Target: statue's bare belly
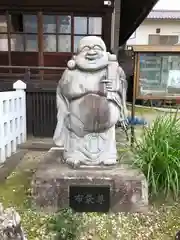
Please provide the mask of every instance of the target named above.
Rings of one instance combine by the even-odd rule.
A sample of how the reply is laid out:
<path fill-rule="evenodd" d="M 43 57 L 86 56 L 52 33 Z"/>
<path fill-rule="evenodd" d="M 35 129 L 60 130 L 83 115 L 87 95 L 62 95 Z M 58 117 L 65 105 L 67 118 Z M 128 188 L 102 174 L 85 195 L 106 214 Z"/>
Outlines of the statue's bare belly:
<path fill-rule="evenodd" d="M 74 132 L 81 136 L 90 133 L 97 132 L 101 132 L 107 130 L 113 126 L 118 120 L 118 116 L 119 112 L 118 108 L 115 104 L 110 101 L 107 100 L 106 97 L 94 94 L 89 94 L 70 102 L 69 111 L 70 113 L 68 121 L 69 125 Z"/>

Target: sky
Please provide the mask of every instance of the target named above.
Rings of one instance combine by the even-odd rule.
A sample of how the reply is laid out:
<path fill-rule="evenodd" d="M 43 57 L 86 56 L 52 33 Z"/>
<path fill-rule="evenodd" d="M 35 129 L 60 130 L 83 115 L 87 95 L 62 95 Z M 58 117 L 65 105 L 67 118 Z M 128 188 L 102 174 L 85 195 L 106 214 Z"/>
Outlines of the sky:
<path fill-rule="evenodd" d="M 164 10 L 162 9 L 167 10 L 180 10 L 180 0 L 159 0 L 157 4 L 155 5 L 154 10 Z"/>

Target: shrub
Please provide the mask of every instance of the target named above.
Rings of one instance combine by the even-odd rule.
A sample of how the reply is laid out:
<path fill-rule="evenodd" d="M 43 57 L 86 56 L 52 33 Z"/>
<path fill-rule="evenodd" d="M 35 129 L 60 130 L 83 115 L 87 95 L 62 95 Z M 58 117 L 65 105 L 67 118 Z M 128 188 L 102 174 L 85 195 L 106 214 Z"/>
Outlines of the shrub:
<path fill-rule="evenodd" d="M 79 234 L 79 230 L 81 226 L 82 222 L 81 223 L 82 219 L 79 213 L 74 213 L 74 211 L 69 208 L 66 209 L 63 209 L 58 212 L 54 217 L 52 217 L 49 223 L 49 226 L 50 230 L 56 233 L 56 239 L 59 240 L 59 239 L 64 240 L 76 240 Z"/>
<path fill-rule="evenodd" d="M 178 193 L 180 189 L 180 120 L 177 114 L 171 115 L 168 114 L 167 116 L 161 116 L 156 119 L 149 128 L 144 128 L 141 140 L 136 143 L 135 153 L 136 153 L 135 161 L 135 165 L 139 167 L 145 175 L 147 179 L 149 186 L 149 192 L 151 196 L 157 196 L 158 193 L 162 193 L 167 197 L 172 196 L 176 198 L 178 197 Z"/>

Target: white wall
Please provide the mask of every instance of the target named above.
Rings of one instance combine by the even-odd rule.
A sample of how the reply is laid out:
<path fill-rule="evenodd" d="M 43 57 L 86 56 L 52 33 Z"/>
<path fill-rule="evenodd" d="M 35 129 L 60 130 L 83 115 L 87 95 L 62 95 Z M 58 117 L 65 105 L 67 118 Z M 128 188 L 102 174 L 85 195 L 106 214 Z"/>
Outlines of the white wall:
<path fill-rule="evenodd" d="M 26 84 L 19 80 L 13 84 L 13 88 L 17 91 L 0 92 L 0 163 L 5 162 L 6 158 L 11 156 L 12 154 L 16 152 L 18 144 L 22 143 L 26 141 L 26 95 L 25 91 L 26 87 Z"/>
<path fill-rule="evenodd" d="M 179 35 L 180 37 L 180 20 L 145 20 L 139 27 L 136 31 L 130 38 L 127 42 L 127 45 L 147 45 L 148 43 L 148 38 L 149 34 L 156 34 L 156 29 L 159 28 L 161 29 L 160 35 Z"/>
<path fill-rule="evenodd" d="M 154 6 L 154 9 L 157 10 L 180 10 L 180 1 L 178 0 L 158 0 L 157 4 Z"/>

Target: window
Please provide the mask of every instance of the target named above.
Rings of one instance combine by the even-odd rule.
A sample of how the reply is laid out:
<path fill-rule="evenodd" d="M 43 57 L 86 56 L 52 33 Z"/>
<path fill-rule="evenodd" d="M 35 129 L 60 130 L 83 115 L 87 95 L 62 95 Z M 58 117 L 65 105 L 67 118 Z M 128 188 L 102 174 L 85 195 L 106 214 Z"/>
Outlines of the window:
<path fill-rule="evenodd" d="M 8 51 L 8 42 L 7 27 L 7 23 L 6 16 L 4 15 L 0 15 L 0 51 Z"/>
<path fill-rule="evenodd" d="M 140 86 L 140 96 L 144 95 L 161 96 L 172 95 L 179 94 L 180 90 L 180 54 L 176 54 L 160 53 L 140 53 L 140 80 L 139 78 Z"/>
<path fill-rule="evenodd" d="M 177 43 L 178 43 L 178 36 L 160 36 L 160 44 L 163 45 L 173 45 Z"/>
<path fill-rule="evenodd" d="M 149 45 L 159 45 L 159 41 L 160 37 L 159 35 L 149 35 Z"/>
<path fill-rule="evenodd" d="M 169 35 L 171 36 L 165 35 L 149 35 L 149 44 L 152 45 L 173 45 L 177 43 L 178 43 L 178 39 L 179 37 L 175 35 Z"/>
<path fill-rule="evenodd" d="M 43 31 L 44 51 L 46 52 L 71 52 L 71 16 L 56 16 L 44 15 L 43 18 Z"/>
<path fill-rule="evenodd" d="M 159 28 L 158 29 L 157 27 L 156 32 L 158 35 L 161 31 L 161 29 Z"/>
<path fill-rule="evenodd" d="M 94 35 L 101 36 L 102 34 L 102 18 L 100 17 L 93 17 L 77 16 L 73 17 L 69 15 L 59 15 L 61 16 L 53 15 L 44 15 L 43 18 L 43 38 L 44 52 L 76 52 L 78 42 L 85 36 L 90 35 Z"/>
<path fill-rule="evenodd" d="M 11 51 L 27 51 L 31 52 L 38 51 L 38 47 L 37 28 L 38 30 L 37 23 L 37 16 L 35 15 L 29 15 L 15 14 L 11 14 L 10 17 L 10 29 L 11 47 Z"/>
<path fill-rule="evenodd" d="M 74 52 L 78 51 L 77 50 L 77 46 L 79 42 L 84 36 L 88 35 L 92 35 L 101 36 L 102 34 L 102 18 L 100 17 L 74 17 Z"/>
<path fill-rule="evenodd" d="M 94 16 L 74 16 L 72 13 L 67 15 L 53 14 L 55 15 L 32 13 L 31 15 L 30 13 L 24 14 L 15 12 L 15 13 L 0 15 L 0 51 L 4 51 L 31 52 L 56 52 L 73 53 L 77 51 L 77 46 L 80 40 L 85 36 L 91 35 L 102 36 L 102 17 Z M 7 49 L 10 44 L 11 49 Z"/>

